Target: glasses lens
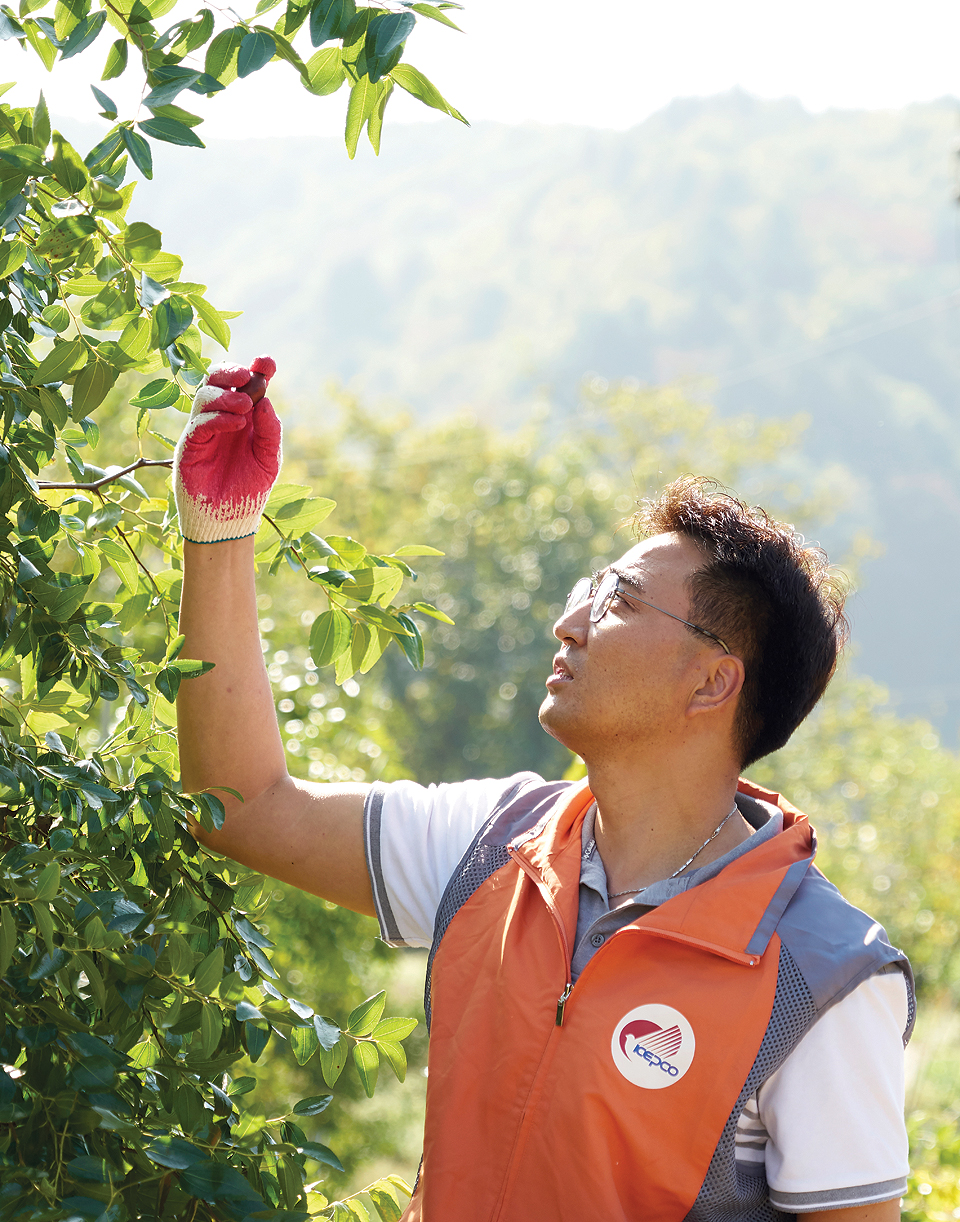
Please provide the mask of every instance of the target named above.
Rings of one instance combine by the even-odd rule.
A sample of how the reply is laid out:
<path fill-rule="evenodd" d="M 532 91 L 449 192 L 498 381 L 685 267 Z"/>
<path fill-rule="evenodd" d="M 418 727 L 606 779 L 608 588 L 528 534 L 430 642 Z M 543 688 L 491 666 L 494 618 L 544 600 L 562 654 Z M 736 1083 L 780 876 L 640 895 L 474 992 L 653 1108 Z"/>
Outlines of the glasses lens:
<path fill-rule="evenodd" d="M 610 571 L 602 579 L 595 593 L 590 613 L 590 621 L 596 623 L 604 616 L 617 592 L 619 578 L 615 572 Z"/>
<path fill-rule="evenodd" d="M 593 581 L 589 578 L 581 578 L 572 589 L 567 598 L 565 606 L 565 613 L 572 611 L 581 606 L 590 599 L 593 589 Z"/>

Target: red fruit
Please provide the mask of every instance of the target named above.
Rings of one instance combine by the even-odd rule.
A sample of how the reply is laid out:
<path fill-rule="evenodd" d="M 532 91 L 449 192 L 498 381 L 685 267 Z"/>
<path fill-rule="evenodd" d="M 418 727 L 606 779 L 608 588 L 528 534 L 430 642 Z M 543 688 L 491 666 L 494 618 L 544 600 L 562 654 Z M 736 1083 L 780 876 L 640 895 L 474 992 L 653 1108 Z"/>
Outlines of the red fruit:
<path fill-rule="evenodd" d="M 236 388 L 249 397 L 255 405 L 264 395 L 267 387 L 267 380 L 262 373 L 254 372 L 248 382 L 243 385 Z"/>

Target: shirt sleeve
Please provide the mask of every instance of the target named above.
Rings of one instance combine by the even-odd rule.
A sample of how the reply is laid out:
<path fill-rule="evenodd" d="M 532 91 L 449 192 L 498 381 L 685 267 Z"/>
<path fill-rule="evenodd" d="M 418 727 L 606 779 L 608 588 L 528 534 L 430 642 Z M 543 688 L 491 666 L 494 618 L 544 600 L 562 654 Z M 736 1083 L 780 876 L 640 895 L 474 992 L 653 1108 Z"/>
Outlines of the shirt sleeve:
<path fill-rule="evenodd" d="M 430 947 L 432 940 L 436 913 L 446 885 L 467 848 L 513 781 L 489 779 L 425 786 L 409 781 L 373 785 L 367 799 L 364 814 L 367 861 L 382 938 L 391 946 Z"/>
<path fill-rule="evenodd" d="M 757 1096 L 760 1126 L 768 1135 L 764 1158 L 771 1203 L 784 1212 L 801 1214 L 866 1205 L 902 1196 L 907 1191 L 908 1143 L 904 1120 L 904 1076 L 903 1033 L 906 1027 L 908 1006 L 905 979 L 896 969 L 873 976 L 822 1015 L 785 1062 L 761 1087 Z"/>

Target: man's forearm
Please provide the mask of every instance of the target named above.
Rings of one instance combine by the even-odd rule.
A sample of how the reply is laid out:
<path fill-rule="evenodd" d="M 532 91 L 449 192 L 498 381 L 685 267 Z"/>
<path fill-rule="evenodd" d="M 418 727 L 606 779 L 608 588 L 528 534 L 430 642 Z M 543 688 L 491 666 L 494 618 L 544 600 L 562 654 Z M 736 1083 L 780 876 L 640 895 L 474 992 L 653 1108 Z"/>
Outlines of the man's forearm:
<path fill-rule="evenodd" d="M 212 672 L 181 684 L 177 702 L 182 784 L 188 792 L 221 784 L 237 790 L 249 801 L 286 776 L 285 759 L 260 644 L 254 575 L 254 538 L 208 544 L 184 543 L 184 577 L 179 630 L 187 637 L 181 656 L 215 663 Z M 220 796 L 230 806 L 228 794 Z"/>

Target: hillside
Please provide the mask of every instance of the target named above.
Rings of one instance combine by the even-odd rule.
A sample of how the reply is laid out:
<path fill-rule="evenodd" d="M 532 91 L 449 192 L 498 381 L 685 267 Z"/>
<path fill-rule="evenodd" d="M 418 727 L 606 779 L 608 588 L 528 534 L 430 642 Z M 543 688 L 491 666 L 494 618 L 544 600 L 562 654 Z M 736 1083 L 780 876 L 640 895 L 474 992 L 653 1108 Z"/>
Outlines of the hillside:
<path fill-rule="evenodd" d="M 887 549 L 869 564 L 853 612 L 858 668 L 893 687 L 902 713 L 932 715 L 953 739 L 960 716 L 960 653 L 955 640 L 960 590 L 954 542 L 960 531 L 960 320 L 950 295 L 958 286 L 953 165 L 957 106 L 946 102 L 881 113 L 841 112 L 810 116 L 794 101 L 766 102 L 731 94 L 675 103 L 632 131 L 441 124 L 389 128 L 379 162 L 366 151 L 351 165 L 338 141 L 275 140 L 214 145 L 204 157 L 175 149 L 167 160 L 181 174 L 139 187 L 135 210 L 161 227 L 218 304 L 248 311 L 234 326 L 235 351 L 269 350 L 277 356 L 291 402 L 301 420 L 317 407 L 316 389 L 332 377 L 356 384 L 370 399 L 406 402 L 419 415 L 438 415 L 467 404 L 482 417 L 511 423 L 536 400 L 551 399 L 558 417 L 575 410 L 580 378 L 690 379 L 691 393 L 710 394 L 724 412 L 810 416 L 807 450 L 810 465 L 844 464 L 849 505 L 823 536 L 840 553 L 861 529 Z"/>

